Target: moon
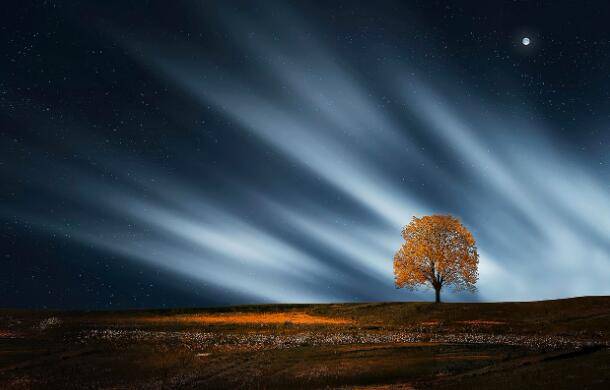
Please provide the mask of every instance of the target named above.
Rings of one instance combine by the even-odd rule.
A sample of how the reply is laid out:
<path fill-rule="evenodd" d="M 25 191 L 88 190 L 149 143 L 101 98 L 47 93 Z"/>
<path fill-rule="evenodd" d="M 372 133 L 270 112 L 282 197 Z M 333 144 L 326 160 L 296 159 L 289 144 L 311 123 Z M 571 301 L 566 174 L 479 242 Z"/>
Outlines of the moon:
<path fill-rule="evenodd" d="M 528 46 L 531 43 L 530 38 L 526 37 L 523 37 L 521 41 L 521 42 L 524 46 Z"/>

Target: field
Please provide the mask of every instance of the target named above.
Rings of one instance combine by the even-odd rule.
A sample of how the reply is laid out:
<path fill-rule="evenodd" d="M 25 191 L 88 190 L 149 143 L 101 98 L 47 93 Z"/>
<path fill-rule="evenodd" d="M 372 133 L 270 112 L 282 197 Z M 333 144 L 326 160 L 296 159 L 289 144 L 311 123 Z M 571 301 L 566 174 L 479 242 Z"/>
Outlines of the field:
<path fill-rule="evenodd" d="M 52 389 L 89 388 L 127 389 L 218 388 L 455 388 L 460 389 L 491 388 L 610 389 L 610 297 L 584 297 L 564 300 L 516 303 L 376 303 L 309 305 L 263 305 L 200 309 L 100 312 L 67 312 L 0 310 L 0 389 Z"/>

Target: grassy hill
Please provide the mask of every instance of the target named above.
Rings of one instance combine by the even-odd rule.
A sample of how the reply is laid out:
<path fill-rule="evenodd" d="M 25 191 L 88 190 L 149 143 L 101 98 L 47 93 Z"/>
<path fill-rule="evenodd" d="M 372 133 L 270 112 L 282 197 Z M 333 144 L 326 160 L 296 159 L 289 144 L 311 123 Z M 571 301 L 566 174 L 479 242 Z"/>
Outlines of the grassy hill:
<path fill-rule="evenodd" d="M 534 302 L 496 303 L 443 303 L 407 302 L 282 305 L 248 305 L 203 309 L 100 311 L 68 311 L 0 310 L 0 388 L 56 388 L 79 387 L 102 388 L 305 388 L 365 386 L 408 388 L 511 388 L 530 387 L 553 388 L 610 388 L 610 297 L 582 297 L 570 299 Z"/>
<path fill-rule="evenodd" d="M 593 336 L 610 331 L 610 297 L 600 296 L 554 300 L 526 302 L 469 303 L 388 302 L 374 303 L 300 304 L 280 304 L 242 305 L 225 307 L 176 309 L 107 311 L 40 311 L 0 309 L 0 318 L 18 318 L 25 324 L 32 324 L 46 317 L 55 316 L 61 317 L 65 325 L 81 326 L 98 324 L 123 326 L 144 322 L 149 326 L 154 326 L 156 318 L 164 327 L 172 324 L 176 326 L 206 326 L 206 320 L 201 320 L 197 316 L 268 313 L 302 313 L 317 317 L 345 320 L 342 326 L 363 327 L 378 327 L 390 329 L 419 327 L 432 328 L 437 331 L 448 330 L 452 331 L 475 326 L 485 329 L 504 332 L 585 335 Z M 278 326 L 277 322 L 268 325 Z M 222 325 L 230 326 L 230 322 Z M 238 327 L 246 325 L 242 323 Z"/>

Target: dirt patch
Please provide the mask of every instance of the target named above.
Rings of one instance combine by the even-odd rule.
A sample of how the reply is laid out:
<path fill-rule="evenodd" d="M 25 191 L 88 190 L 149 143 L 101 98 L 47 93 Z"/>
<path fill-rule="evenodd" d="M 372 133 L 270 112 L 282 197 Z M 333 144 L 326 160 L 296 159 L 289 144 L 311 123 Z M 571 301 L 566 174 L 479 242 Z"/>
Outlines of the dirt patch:
<path fill-rule="evenodd" d="M 436 360 L 490 360 L 494 359 L 494 356 L 490 355 L 438 355 L 433 358 Z"/>

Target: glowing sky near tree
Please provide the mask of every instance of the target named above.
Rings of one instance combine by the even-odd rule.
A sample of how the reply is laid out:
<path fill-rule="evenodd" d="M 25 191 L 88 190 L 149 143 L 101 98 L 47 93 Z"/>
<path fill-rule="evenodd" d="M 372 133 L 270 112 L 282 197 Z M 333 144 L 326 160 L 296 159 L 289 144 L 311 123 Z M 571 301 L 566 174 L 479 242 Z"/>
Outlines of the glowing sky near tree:
<path fill-rule="evenodd" d="M 524 52 L 520 46 L 518 25 L 492 29 L 494 19 L 477 27 L 487 32 L 472 35 L 472 26 L 456 21 L 439 31 L 439 15 L 425 6 L 387 3 L 377 9 L 367 4 L 350 5 L 217 4 L 182 3 L 166 14 L 157 7 L 113 13 L 120 5 L 35 11 L 21 10 L 26 19 L 60 18 L 61 24 L 46 35 L 29 37 L 29 52 L 9 53 L 1 106 L 3 129 L 1 168 L 2 182 L 3 257 L 6 269 L 0 306 L 59 306 L 82 307 L 194 305 L 257 302 L 312 302 L 428 299 L 431 293 L 398 291 L 393 287 L 392 256 L 401 243 L 400 230 L 414 214 L 449 213 L 458 216 L 476 237 L 481 257 L 477 295 L 446 293 L 449 300 L 527 300 L 610 293 L 610 178 L 607 122 L 610 107 L 587 82 L 568 89 L 569 77 L 553 43 L 566 38 L 548 27 L 546 49 L 543 34 Z M 589 76 L 609 87 L 608 75 L 600 69 Z M 600 62 L 608 61 L 608 52 L 596 52 Z M 576 55 L 584 44 L 564 48 Z M 14 33 L 11 49 L 18 47 L 20 37 Z M 467 11 L 450 8 L 440 12 L 459 14 Z M 472 12 L 494 15 L 489 7 Z M 593 66 L 583 59 L 579 69 Z"/>

